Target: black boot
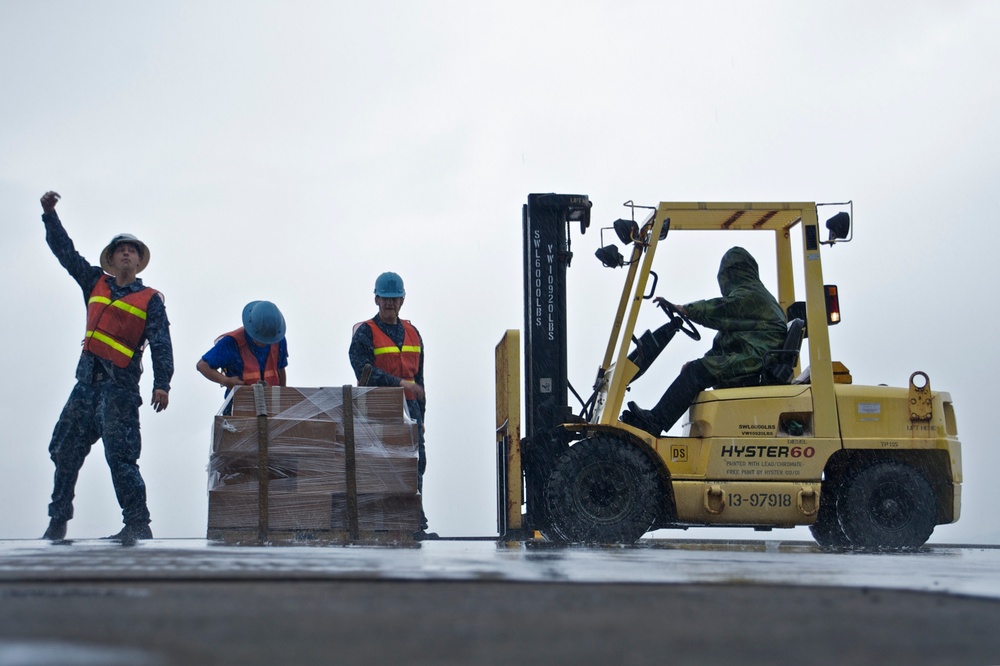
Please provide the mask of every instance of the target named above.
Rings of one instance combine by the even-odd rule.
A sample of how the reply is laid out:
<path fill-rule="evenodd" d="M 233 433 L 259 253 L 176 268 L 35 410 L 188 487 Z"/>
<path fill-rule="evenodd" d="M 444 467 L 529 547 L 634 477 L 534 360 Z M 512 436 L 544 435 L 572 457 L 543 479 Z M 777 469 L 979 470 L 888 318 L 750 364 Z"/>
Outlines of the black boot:
<path fill-rule="evenodd" d="M 621 415 L 620 420 L 628 425 L 639 428 L 651 434 L 656 437 L 659 437 L 663 429 L 657 424 L 657 420 L 652 411 L 640 408 L 634 401 L 630 401 L 626 410 Z"/>
<path fill-rule="evenodd" d="M 148 524 L 144 524 L 132 525 L 126 524 L 119 533 L 106 537 L 107 540 L 116 540 L 125 543 L 133 543 L 138 540 L 151 539 L 154 537 Z"/>
<path fill-rule="evenodd" d="M 427 532 L 425 527 L 424 527 L 414 533 L 413 536 L 414 540 L 418 541 L 429 540 L 435 540 L 440 538 L 436 532 Z"/>
<path fill-rule="evenodd" d="M 67 522 L 52 518 L 42 538 L 51 541 L 64 541 L 67 530 Z"/>

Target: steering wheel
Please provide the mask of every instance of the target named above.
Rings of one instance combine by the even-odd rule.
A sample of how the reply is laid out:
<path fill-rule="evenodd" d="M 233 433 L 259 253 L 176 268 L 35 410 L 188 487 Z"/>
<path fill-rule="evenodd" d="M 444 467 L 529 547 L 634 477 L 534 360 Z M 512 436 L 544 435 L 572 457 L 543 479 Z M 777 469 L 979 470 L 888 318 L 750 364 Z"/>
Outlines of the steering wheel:
<path fill-rule="evenodd" d="M 663 309 L 672 322 L 679 319 L 681 323 L 678 328 L 691 339 L 697 341 L 701 340 L 701 334 L 695 327 L 688 317 L 681 313 L 675 305 L 659 296 L 654 302 Z"/>

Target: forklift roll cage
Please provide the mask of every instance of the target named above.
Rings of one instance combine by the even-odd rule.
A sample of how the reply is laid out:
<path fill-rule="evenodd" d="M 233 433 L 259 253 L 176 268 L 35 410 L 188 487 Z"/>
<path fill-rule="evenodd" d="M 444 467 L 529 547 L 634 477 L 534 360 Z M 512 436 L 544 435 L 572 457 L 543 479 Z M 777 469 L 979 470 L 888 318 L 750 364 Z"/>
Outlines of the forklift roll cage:
<path fill-rule="evenodd" d="M 646 290 L 658 244 L 666 235 L 666 231 L 715 231 L 734 230 L 771 232 L 774 238 L 777 273 L 778 301 L 785 313 L 796 303 L 793 267 L 792 231 L 799 224 L 805 229 L 802 235 L 805 285 L 804 319 L 812 324 L 808 327 L 810 362 L 815 411 L 825 413 L 827 418 L 816 421 L 816 436 L 836 436 L 837 428 L 828 325 L 829 302 L 823 279 L 816 203 L 662 203 L 643 221 L 633 246 L 629 267 L 603 361 L 599 369 L 595 389 L 607 399 L 594 410 L 594 422 L 607 425 L 616 423 L 621 412 L 626 388 L 639 370 L 628 358 L 642 302 L 652 296 Z M 843 240 L 831 234 L 830 244 Z"/>

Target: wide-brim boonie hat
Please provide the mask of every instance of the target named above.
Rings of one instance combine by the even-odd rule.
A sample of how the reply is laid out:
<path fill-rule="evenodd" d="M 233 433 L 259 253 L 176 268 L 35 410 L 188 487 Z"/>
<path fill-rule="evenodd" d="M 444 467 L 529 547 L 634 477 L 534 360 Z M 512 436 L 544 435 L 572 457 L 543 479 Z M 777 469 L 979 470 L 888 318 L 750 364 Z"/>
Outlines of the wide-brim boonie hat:
<path fill-rule="evenodd" d="M 130 243 L 138 247 L 140 251 L 140 259 L 138 263 L 136 273 L 142 272 L 149 263 L 150 255 L 148 247 L 141 241 L 132 234 L 120 233 L 114 237 L 104 249 L 101 254 L 101 267 L 108 273 L 113 273 L 114 271 L 110 260 L 115 248 L 119 243 L 126 242 Z"/>

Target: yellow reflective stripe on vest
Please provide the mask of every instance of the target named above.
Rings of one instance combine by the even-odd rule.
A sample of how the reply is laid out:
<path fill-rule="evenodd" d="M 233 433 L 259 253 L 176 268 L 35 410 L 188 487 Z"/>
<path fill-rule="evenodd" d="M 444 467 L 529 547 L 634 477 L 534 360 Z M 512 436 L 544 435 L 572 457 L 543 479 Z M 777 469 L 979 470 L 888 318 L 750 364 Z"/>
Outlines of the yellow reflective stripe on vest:
<path fill-rule="evenodd" d="M 89 299 L 88 303 L 99 303 L 113 306 L 118 308 L 141 319 L 145 320 L 147 317 L 146 311 L 122 301 L 112 301 L 106 297 L 94 296 Z"/>
<path fill-rule="evenodd" d="M 134 350 L 131 349 L 115 340 L 109 336 L 98 331 L 86 331 L 86 337 L 88 338 L 92 337 L 101 342 L 111 347 L 120 353 L 131 359 L 134 355 Z"/>
<path fill-rule="evenodd" d="M 389 353 L 404 353 L 408 352 L 413 353 L 419 353 L 422 349 L 418 346 L 404 346 L 400 348 L 393 346 L 385 347 L 374 348 L 374 355 L 378 356 L 379 355 Z"/>

